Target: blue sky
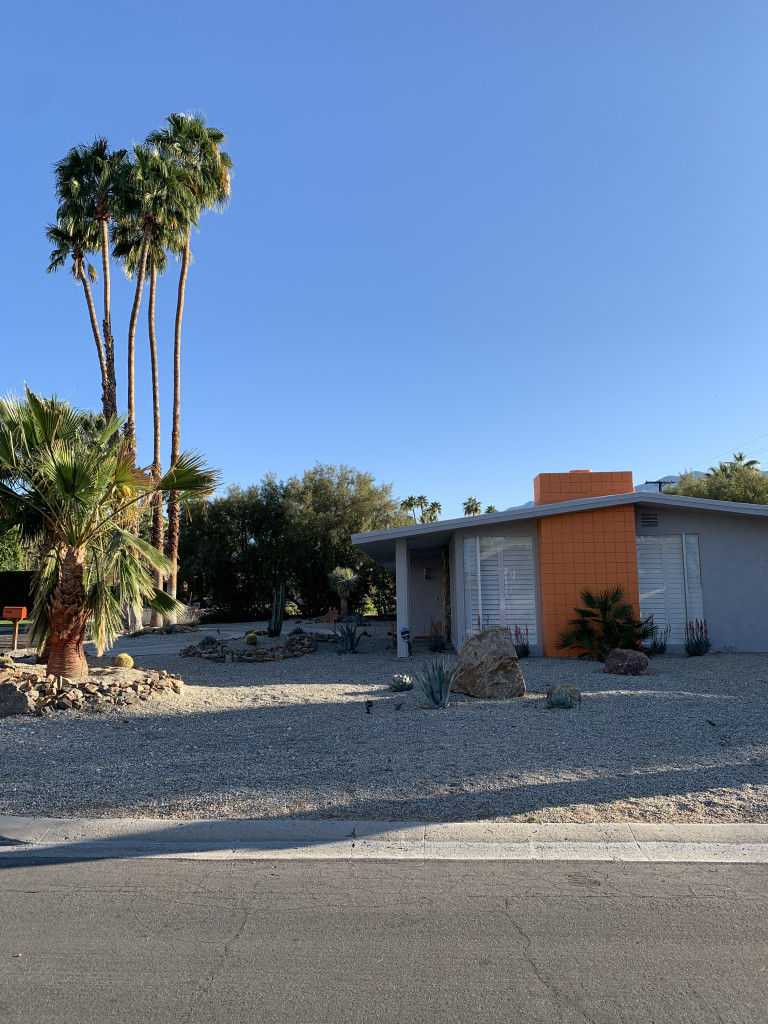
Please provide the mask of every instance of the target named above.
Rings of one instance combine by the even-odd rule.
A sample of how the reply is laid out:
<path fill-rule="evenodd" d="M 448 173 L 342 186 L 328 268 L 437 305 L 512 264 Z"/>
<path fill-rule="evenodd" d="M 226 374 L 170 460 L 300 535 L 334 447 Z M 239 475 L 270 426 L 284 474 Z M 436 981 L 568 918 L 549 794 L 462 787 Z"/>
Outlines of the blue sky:
<path fill-rule="evenodd" d="M 764 394 L 768 329 L 768 133 L 766 129 L 768 6 L 764 3 L 465 0 L 287 0 L 212 8 L 191 2 L 105 5 L 87 18 L 60 4 L 15 5 L 5 16 L 4 90 L 6 135 L 3 263 L 3 392 L 29 386 L 95 409 L 100 403 L 98 369 L 82 293 L 67 275 L 45 277 L 48 250 L 42 228 L 55 214 L 51 166 L 71 146 L 103 133 L 117 148 L 140 140 L 171 111 L 198 109 L 227 133 L 236 170 L 230 210 L 205 217 L 194 243 L 183 337 L 183 446 L 202 450 L 228 483 L 255 483 L 269 470 L 284 478 L 318 462 L 350 464 L 394 485 L 396 494 L 425 493 L 455 516 L 468 494 L 501 508 L 528 500 L 538 471 L 632 469 L 637 482 L 688 467 L 703 468 L 735 449 L 768 453 Z M 158 312 L 166 453 L 169 433 L 175 264 L 161 283 Z M 151 405 L 145 319 L 141 320 L 137 374 L 140 457 L 151 458 Z M 118 344 L 120 403 L 125 404 L 125 346 L 131 287 L 115 276 L 113 326 Z"/>

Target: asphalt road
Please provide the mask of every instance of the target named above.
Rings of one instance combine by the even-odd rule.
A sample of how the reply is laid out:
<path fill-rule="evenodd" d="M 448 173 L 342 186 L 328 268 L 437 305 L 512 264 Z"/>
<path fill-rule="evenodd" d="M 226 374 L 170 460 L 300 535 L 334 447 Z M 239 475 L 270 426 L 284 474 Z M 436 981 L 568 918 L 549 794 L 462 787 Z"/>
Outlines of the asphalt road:
<path fill-rule="evenodd" d="M 36 863 L 22 855 L 4 860 L 0 876 L 0 1023 L 5 1024 L 247 1024 L 439 1024 L 594 1024 L 763 1023 L 768 1017 L 768 865 L 594 863 L 590 862 L 218 861 L 120 859 L 73 863 Z"/>

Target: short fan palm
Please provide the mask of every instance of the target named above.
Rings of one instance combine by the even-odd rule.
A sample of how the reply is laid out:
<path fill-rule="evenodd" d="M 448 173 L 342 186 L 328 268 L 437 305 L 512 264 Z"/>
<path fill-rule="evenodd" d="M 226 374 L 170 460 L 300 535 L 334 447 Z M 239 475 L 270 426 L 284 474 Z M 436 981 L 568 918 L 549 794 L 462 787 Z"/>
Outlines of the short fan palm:
<path fill-rule="evenodd" d="M 26 400 L 0 400 L 0 534 L 17 525 L 24 541 L 39 545 L 42 552 L 37 578 L 30 639 L 41 647 L 49 643 L 48 671 L 56 675 L 83 676 L 89 673 L 83 650 L 87 621 L 92 620 L 93 636 L 100 654 L 122 630 L 124 608 L 131 607 L 137 615 L 145 603 L 167 615 L 177 610 L 177 602 L 155 587 L 151 569 L 170 570 L 169 560 L 126 528 L 143 497 L 172 490 L 181 492 L 183 500 L 211 492 L 217 479 L 196 454 L 185 453 L 159 482 L 133 465 L 132 450 L 118 438 L 121 421 L 114 417 L 95 438 L 88 438 L 80 427 L 80 415 L 67 403 L 41 397 L 27 391 Z"/>
<path fill-rule="evenodd" d="M 568 622 L 568 627 L 559 634 L 556 646 L 559 650 L 574 647 L 582 648 L 580 657 L 591 657 L 603 662 L 612 649 L 619 648 L 636 650 L 641 648 L 642 641 L 652 639 L 656 632 L 652 616 L 641 620 L 635 619 L 632 603 L 627 602 L 622 586 L 617 586 L 595 593 L 587 589 L 581 591 L 580 596 L 583 607 L 575 607 L 576 617 Z"/>

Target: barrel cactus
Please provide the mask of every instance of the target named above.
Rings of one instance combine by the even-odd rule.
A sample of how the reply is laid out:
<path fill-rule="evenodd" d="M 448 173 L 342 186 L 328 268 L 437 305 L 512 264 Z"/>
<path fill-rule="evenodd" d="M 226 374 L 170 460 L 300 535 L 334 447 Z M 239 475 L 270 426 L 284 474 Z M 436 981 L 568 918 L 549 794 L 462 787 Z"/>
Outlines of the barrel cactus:
<path fill-rule="evenodd" d="M 410 690 L 413 688 L 413 682 L 410 676 L 406 674 L 394 674 L 389 689 L 395 692 L 402 692 Z"/>
<path fill-rule="evenodd" d="M 129 669 L 133 667 L 133 659 L 128 653 L 119 653 L 114 659 L 113 665 L 118 668 L 125 668 Z"/>
<path fill-rule="evenodd" d="M 7 655 L 2 655 L 0 658 L 0 667 L 7 668 L 15 668 L 15 662 L 13 658 Z"/>
<path fill-rule="evenodd" d="M 246 634 L 245 639 L 246 644 L 257 646 L 259 642 L 259 635 L 255 632 L 250 632 Z"/>
<path fill-rule="evenodd" d="M 561 691 L 553 693 L 546 698 L 547 707 L 555 709 L 569 709 L 574 707 L 574 699 L 567 693 Z"/>

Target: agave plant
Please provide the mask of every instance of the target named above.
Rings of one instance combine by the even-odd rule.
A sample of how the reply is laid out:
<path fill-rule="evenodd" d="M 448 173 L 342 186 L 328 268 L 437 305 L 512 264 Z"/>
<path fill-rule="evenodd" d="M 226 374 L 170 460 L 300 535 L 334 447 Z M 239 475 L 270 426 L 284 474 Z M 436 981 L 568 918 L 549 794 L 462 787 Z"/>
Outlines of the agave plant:
<path fill-rule="evenodd" d="M 389 689 L 395 692 L 403 692 L 411 690 L 413 687 L 413 682 L 410 676 L 406 674 L 393 674 Z"/>
<path fill-rule="evenodd" d="M 416 673 L 416 679 L 420 684 L 431 708 L 445 708 L 452 687 L 458 675 L 459 669 L 459 664 L 450 665 L 443 659 L 436 659 L 420 673 Z"/>
<path fill-rule="evenodd" d="M 356 653 L 363 634 L 358 635 L 357 628 L 355 624 L 336 624 L 333 631 L 335 640 L 339 653 Z"/>

